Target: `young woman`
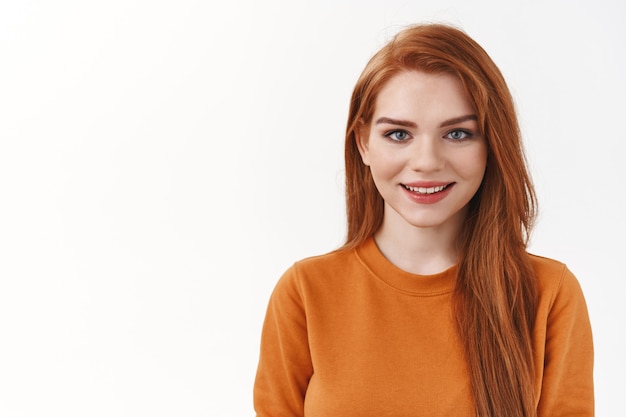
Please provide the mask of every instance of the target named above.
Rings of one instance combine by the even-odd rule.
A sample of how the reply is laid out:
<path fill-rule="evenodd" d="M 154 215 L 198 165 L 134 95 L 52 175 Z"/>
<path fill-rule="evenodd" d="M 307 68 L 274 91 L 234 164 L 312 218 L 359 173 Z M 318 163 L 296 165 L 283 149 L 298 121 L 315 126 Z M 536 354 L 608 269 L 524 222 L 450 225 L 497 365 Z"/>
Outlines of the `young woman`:
<path fill-rule="evenodd" d="M 463 32 L 444 25 L 420 25 L 402 31 L 370 60 L 353 91 L 345 144 L 348 235 L 345 245 L 332 253 L 299 261 L 284 274 L 272 294 L 263 330 L 260 359 L 254 390 L 256 412 L 259 417 L 330 417 L 435 416 L 524 417 L 593 416 L 593 345 L 586 306 L 578 281 L 562 263 L 526 253 L 526 245 L 535 210 L 535 195 L 525 163 L 512 97 L 501 74 L 484 50 Z"/>

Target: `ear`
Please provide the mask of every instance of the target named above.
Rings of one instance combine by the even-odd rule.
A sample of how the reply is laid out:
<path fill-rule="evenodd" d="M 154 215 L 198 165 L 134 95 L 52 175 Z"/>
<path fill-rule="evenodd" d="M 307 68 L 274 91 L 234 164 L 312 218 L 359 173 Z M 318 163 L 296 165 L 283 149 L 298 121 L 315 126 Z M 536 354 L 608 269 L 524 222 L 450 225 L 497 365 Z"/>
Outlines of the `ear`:
<path fill-rule="evenodd" d="M 369 149 L 369 131 L 366 125 L 362 124 L 355 129 L 355 141 L 363 162 L 366 166 L 370 166 Z"/>

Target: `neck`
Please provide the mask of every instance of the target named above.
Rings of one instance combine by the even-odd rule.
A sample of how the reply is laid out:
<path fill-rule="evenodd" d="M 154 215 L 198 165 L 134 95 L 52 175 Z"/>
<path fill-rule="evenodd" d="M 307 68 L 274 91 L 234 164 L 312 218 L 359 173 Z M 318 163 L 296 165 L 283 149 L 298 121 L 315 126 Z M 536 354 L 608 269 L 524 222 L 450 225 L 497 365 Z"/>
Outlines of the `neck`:
<path fill-rule="evenodd" d="M 457 263 L 458 257 L 457 243 L 462 223 L 465 217 L 465 212 L 460 213 L 456 216 L 443 224 L 430 227 L 419 227 L 409 224 L 390 207 L 386 206 L 383 223 L 378 231 L 373 235 L 379 249 L 390 262 L 401 269 L 411 273 L 422 275 L 431 275 L 444 271 Z"/>

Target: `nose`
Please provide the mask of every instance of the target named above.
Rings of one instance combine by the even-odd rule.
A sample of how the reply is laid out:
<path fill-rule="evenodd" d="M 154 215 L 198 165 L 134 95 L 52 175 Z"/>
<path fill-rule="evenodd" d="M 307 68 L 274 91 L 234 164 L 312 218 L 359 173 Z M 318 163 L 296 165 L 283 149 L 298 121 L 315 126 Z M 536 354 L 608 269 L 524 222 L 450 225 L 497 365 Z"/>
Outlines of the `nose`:
<path fill-rule="evenodd" d="M 431 172 L 440 170 L 445 166 L 445 161 L 441 147 L 441 144 L 438 138 L 426 137 L 422 137 L 412 143 L 409 165 L 412 170 L 423 172 Z"/>

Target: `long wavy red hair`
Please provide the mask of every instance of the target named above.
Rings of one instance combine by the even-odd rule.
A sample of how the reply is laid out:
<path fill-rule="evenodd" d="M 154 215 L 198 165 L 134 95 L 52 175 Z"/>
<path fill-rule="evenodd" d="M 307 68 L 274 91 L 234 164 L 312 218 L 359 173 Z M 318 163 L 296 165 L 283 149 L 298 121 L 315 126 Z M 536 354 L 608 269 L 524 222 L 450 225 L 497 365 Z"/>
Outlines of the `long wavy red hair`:
<path fill-rule="evenodd" d="M 378 92 L 389 79 L 400 72 L 409 70 L 453 74 L 461 80 L 476 111 L 479 127 L 488 144 L 487 168 L 480 188 L 469 204 L 468 215 L 459 238 L 458 279 L 455 293 L 457 329 L 465 350 L 477 417 L 535 417 L 536 412 L 531 337 L 537 302 L 536 280 L 526 252 L 527 239 L 535 216 L 536 200 L 523 151 L 519 127 L 511 94 L 500 71 L 482 47 L 462 31 L 446 25 L 430 24 L 410 27 L 400 32 L 370 60 L 357 82 L 352 95 L 345 144 L 347 217 L 347 239 L 343 249 L 356 247 L 373 235 L 383 222 L 383 200 L 377 190 L 368 167 L 363 164 L 356 143 L 356 132 L 371 121 Z"/>

